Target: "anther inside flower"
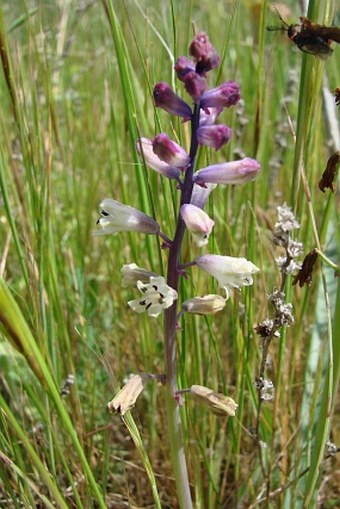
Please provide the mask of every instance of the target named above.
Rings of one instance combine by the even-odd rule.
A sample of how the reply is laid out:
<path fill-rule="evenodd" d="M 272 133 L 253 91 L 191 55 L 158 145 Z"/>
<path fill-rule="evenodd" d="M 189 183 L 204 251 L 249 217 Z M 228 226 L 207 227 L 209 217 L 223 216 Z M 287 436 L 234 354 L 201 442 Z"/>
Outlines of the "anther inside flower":
<path fill-rule="evenodd" d="M 164 277 L 161 276 L 153 277 L 151 275 L 149 284 L 146 284 L 141 281 L 137 281 L 137 287 L 142 294 L 141 298 L 129 301 L 128 304 L 132 310 L 138 313 L 147 312 L 149 316 L 156 317 L 165 309 L 169 308 L 178 297 L 177 292 L 172 288 L 166 284 Z"/>

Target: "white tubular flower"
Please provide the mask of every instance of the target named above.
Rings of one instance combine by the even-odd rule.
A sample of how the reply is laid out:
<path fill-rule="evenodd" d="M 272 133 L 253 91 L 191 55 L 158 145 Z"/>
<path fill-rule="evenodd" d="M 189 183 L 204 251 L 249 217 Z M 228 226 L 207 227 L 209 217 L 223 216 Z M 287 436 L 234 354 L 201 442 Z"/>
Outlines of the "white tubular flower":
<path fill-rule="evenodd" d="M 208 255 L 199 256 L 195 260 L 197 266 L 217 279 L 220 287 L 225 289 L 228 298 L 230 293 L 230 289 L 250 285 L 254 282 L 252 275 L 260 270 L 253 263 L 244 258 L 208 254 Z"/>
<path fill-rule="evenodd" d="M 140 281 L 137 282 L 137 287 L 143 295 L 142 298 L 129 301 L 128 304 L 132 310 L 138 313 L 147 312 L 149 316 L 156 317 L 161 313 L 163 309 L 168 309 L 178 297 L 177 292 L 166 284 L 164 277 L 160 276 L 155 277 L 151 276 L 149 284 L 145 284 Z"/>
<path fill-rule="evenodd" d="M 186 312 L 194 314 L 203 315 L 214 314 L 220 311 L 225 307 L 227 299 L 219 295 L 215 294 L 211 294 L 201 297 L 196 297 L 189 299 L 182 303 L 182 310 Z"/>
<path fill-rule="evenodd" d="M 208 388 L 204 386 L 198 385 L 193 385 L 190 389 L 190 394 L 198 401 L 208 406 L 212 412 L 216 415 L 221 416 L 235 416 L 235 413 L 238 406 L 232 398 L 228 397 L 223 394 L 215 392 Z"/>
<path fill-rule="evenodd" d="M 181 216 L 186 225 L 186 226 L 192 235 L 195 243 L 198 247 L 202 247 L 208 243 L 209 236 L 215 223 L 202 209 L 194 205 L 190 204 L 185 204 L 181 206 L 180 212 Z"/>
<path fill-rule="evenodd" d="M 196 184 L 194 184 L 190 203 L 202 209 L 204 209 L 204 207 L 208 199 L 210 194 L 217 186 L 217 184 L 210 183 L 206 183 L 206 187 L 202 187 Z"/>
<path fill-rule="evenodd" d="M 170 179 L 174 179 L 178 180 L 180 175 L 180 170 L 176 167 L 172 166 L 166 162 L 162 160 L 154 153 L 152 141 L 147 138 L 143 137 L 137 140 L 136 147 L 137 151 L 141 159 L 143 154 L 145 162 L 150 168 Z"/>
<path fill-rule="evenodd" d="M 149 283 L 150 276 L 157 276 L 157 274 L 155 273 L 139 267 L 139 266 L 134 263 L 129 263 L 131 264 L 126 264 L 122 266 L 121 272 L 123 277 L 122 282 L 122 287 L 126 288 L 129 287 L 136 286 L 138 281 L 140 281 L 143 283 Z"/>
<path fill-rule="evenodd" d="M 146 373 L 140 373 L 138 374 L 134 374 L 112 400 L 108 403 L 107 407 L 110 412 L 116 411 L 120 413 L 122 416 L 134 406 L 139 396 L 145 387 L 146 384 L 153 375 Z"/>
<path fill-rule="evenodd" d="M 96 222 L 100 227 L 102 229 L 93 233 L 97 236 L 110 234 L 123 231 L 135 231 L 147 234 L 159 234 L 160 228 L 157 222 L 149 216 L 138 210 L 112 199 L 107 198 L 102 201 L 99 206 L 102 217 Z"/>

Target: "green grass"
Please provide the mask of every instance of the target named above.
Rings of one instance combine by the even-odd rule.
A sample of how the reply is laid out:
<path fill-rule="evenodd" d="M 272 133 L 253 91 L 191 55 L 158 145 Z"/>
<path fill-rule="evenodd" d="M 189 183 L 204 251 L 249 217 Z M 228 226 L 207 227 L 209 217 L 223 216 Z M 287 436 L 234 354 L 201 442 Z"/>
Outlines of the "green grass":
<path fill-rule="evenodd" d="M 339 266 L 339 196 L 317 188 L 329 155 L 340 148 L 331 133 L 330 120 L 324 107 L 323 88 L 332 90 L 340 86 L 339 45 L 327 62 L 300 52 L 284 33 L 266 32 L 265 24 L 280 24 L 267 2 L 211 1 L 57 1 L 2 0 L 0 8 L 1 65 L 0 78 L 0 507 L 116 508 L 131 507 L 179 507 L 167 440 L 164 391 L 161 385 L 150 383 L 129 416 L 109 415 L 106 406 L 131 372 L 164 373 L 162 317 L 155 319 L 133 313 L 127 306 L 135 291 L 121 288 L 121 265 L 132 262 L 163 275 L 167 257 L 156 237 L 129 233 L 93 238 L 100 200 L 109 196 L 154 216 L 171 238 L 174 231 L 179 197 L 174 184 L 140 165 L 135 149 L 137 136 L 153 137 L 162 130 L 189 148 L 189 126 L 153 106 L 152 88 L 159 80 L 173 83 L 181 97 L 189 100 L 173 73 L 173 60 L 187 53 L 194 29 L 205 31 L 223 58 L 223 66 L 210 74 L 210 86 L 228 80 L 239 81 L 244 105 L 226 110 L 220 120 L 234 128 L 232 141 L 218 153 L 200 149 L 197 166 L 234 159 L 239 152 L 261 161 L 261 174 L 255 183 L 215 189 L 206 208 L 216 224 L 206 252 L 246 257 L 262 269 L 250 290 L 235 293 L 220 314 L 208 318 L 185 315 L 178 336 L 179 387 L 202 384 L 233 397 L 239 405 L 236 418 L 220 419 L 187 398 L 181 411 L 191 487 L 196 509 L 235 508 L 313 508 L 322 499 L 324 508 L 339 506 L 338 458 L 325 459 L 325 444 L 329 439 L 339 445 L 338 386 L 340 371 L 340 291 L 335 272 L 319 259 L 311 287 L 300 288 L 287 281 L 285 299 L 293 304 L 295 321 L 270 347 L 270 362 L 265 373 L 275 384 L 275 400 L 262 404 L 259 433 L 266 446 L 260 455 L 251 431 L 256 424 L 258 400 L 253 383 L 259 372 L 261 353 L 253 326 L 274 313 L 265 297 L 281 284 L 275 258 L 283 253 L 271 242 L 277 206 L 287 202 L 302 223 L 296 238 L 304 243 L 305 254 L 317 246 Z M 216 291 L 214 283 L 194 266 L 180 288 L 180 300 Z M 310 2 L 309 17 L 323 24 L 340 23 L 335 1 Z M 186 236 L 182 260 L 189 261 L 202 252 Z M 62 397 L 59 392 L 69 374 L 76 376 L 69 395 Z M 290 22 L 297 22 L 300 13 L 292 1 Z M 331 99 L 331 109 L 339 125 L 339 110 Z"/>

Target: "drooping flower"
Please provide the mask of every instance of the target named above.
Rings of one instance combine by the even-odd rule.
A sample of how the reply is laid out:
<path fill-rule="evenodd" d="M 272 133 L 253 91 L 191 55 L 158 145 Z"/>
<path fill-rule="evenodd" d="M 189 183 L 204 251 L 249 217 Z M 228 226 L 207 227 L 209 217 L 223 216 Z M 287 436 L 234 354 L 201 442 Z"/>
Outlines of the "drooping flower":
<path fill-rule="evenodd" d="M 184 118 L 184 120 L 190 120 L 192 113 L 190 106 L 174 92 L 168 83 L 164 82 L 160 82 L 155 85 L 153 93 L 154 98 L 156 107 L 159 107 L 170 113 Z"/>
<path fill-rule="evenodd" d="M 223 124 L 218 125 L 204 126 L 198 128 L 197 133 L 197 137 L 199 144 L 202 144 L 218 150 L 229 141 L 232 135 L 232 129 L 227 126 Z"/>
<path fill-rule="evenodd" d="M 225 307 L 227 299 L 217 294 L 210 294 L 202 297 L 195 297 L 187 300 L 182 303 L 182 310 L 186 312 L 194 314 L 203 315 L 214 314 L 220 311 Z"/>
<path fill-rule="evenodd" d="M 195 243 L 198 247 L 202 247 L 208 243 L 209 236 L 215 223 L 202 209 L 194 205 L 190 204 L 185 204 L 181 206 L 180 213 L 182 218 L 193 237 Z"/>
<path fill-rule="evenodd" d="M 232 398 L 228 397 L 223 394 L 215 392 L 207 387 L 199 385 L 193 385 L 190 389 L 190 394 L 198 401 L 208 406 L 212 412 L 216 415 L 221 416 L 235 416 L 236 410 L 238 406 Z"/>
<path fill-rule="evenodd" d="M 207 110 L 207 108 L 215 107 L 220 108 L 227 108 L 231 106 L 236 105 L 240 98 L 240 93 L 238 84 L 232 81 L 227 81 L 221 85 L 204 93 L 201 99 L 200 105 L 203 110 Z"/>
<path fill-rule="evenodd" d="M 240 160 L 212 165 L 202 169 L 195 173 L 194 178 L 195 183 L 199 185 L 205 185 L 206 183 L 227 184 L 241 184 L 255 179 L 260 170 L 260 165 L 258 161 L 251 158 L 247 157 Z"/>
<path fill-rule="evenodd" d="M 177 292 L 166 284 L 164 277 L 160 276 L 155 277 L 151 276 L 148 284 L 144 284 L 141 280 L 137 282 L 137 287 L 143 295 L 142 297 L 128 302 L 128 304 L 132 310 L 138 313 L 147 312 L 149 316 L 156 317 L 161 313 L 163 309 L 168 309 L 178 297 Z"/>
<path fill-rule="evenodd" d="M 135 404 L 139 396 L 144 389 L 147 383 L 153 375 L 146 373 L 141 373 L 137 374 L 134 374 L 111 401 L 107 405 L 109 412 L 118 411 L 122 416 L 128 411 L 135 406 Z"/>
<path fill-rule="evenodd" d="M 208 199 L 210 194 L 217 186 L 217 184 L 207 183 L 205 187 L 204 187 L 194 184 L 191 198 L 190 203 L 193 205 L 195 205 L 200 208 L 203 209 Z"/>
<path fill-rule="evenodd" d="M 121 272 L 123 277 L 122 282 L 122 286 L 125 288 L 129 287 L 136 286 L 138 281 L 140 281 L 143 283 L 149 283 L 150 278 L 151 276 L 155 277 L 158 275 L 155 273 L 147 270 L 140 267 L 134 263 L 129 263 L 131 264 L 126 264 L 121 268 Z"/>
<path fill-rule="evenodd" d="M 136 147 L 137 151 L 141 158 L 144 157 L 145 163 L 151 168 L 157 172 L 165 176 L 170 179 L 174 179 L 178 180 L 180 175 L 180 171 L 178 168 L 166 163 L 157 156 L 154 151 L 152 141 L 144 137 L 137 140 Z"/>
<path fill-rule="evenodd" d="M 196 265 L 203 270 L 217 279 L 220 287 L 225 289 L 228 298 L 231 289 L 250 285 L 254 282 L 252 275 L 260 270 L 253 263 L 244 258 L 208 254 L 200 256 L 195 259 Z"/>
<path fill-rule="evenodd" d="M 99 205 L 101 217 L 97 222 L 101 229 L 93 233 L 97 236 L 110 234 L 123 231 L 135 231 L 147 234 L 159 234 L 160 228 L 157 222 L 149 216 L 138 210 L 112 199 L 106 198 Z"/>
<path fill-rule="evenodd" d="M 190 157 L 182 147 L 171 139 L 166 133 L 161 133 L 156 136 L 152 142 L 153 151 L 160 160 L 164 162 L 173 167 L 180 168 L 186 167 L 190 162 Z"/>

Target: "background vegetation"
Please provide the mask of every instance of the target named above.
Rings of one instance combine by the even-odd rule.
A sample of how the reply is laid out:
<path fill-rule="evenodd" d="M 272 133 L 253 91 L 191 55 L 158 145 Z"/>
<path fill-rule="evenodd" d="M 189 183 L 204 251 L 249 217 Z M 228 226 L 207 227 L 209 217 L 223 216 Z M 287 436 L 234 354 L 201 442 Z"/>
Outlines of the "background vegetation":
<path fill-rule="evenodd" d="M 106 405 L 129 374 L 141 371 L 163 373 L 162 320 L 133 314 L 126 304 L 134 293 L 121 288 L 120 266 L 131 261 L 163 275 L 165 258 L 157 239 L 131 233 L 93 239 L 99 201 L 109 196 L 155 216 L 170 237 L 173 233 L 177 196 L 173 183 L 142 167 L 135 154 L 135 140 L 140 134 L 151 138 L 162 129 L 188 147 L 189 126 L 153 108 L 152 87 L 159 80 L 175 84 L 172 64 L 177 57 L 186 53 L 194 31 L 205 31 L 223 58 L 221 70 L 211 73 L 216 84 L 231 79 L 240 83 L 243 102 L 223 113 L 223 122 L 234 128 L 233 140 L 217 154 L 201 149 L 198 167 L 247 155 L 258 159 L 263 167 L 256 183 L 218 189 L 210 196 L 209 213 L 217 222 L 208 252 L 246 257 L 262 269 L 252 288 L 235 294 L 216 318 L 185 317 L 183 329 L 178 333 L 180 387 L 201 383 L 232 396 L 239 405 L 236 418 L 225 421 L 189 401 L 182 407 L 192 491 L 197 508 L 302 507 L 339 507 L 339 458 L 325 459 L 327 439 L 339 444 L 337 384 L 340 364 L 340 296 L 335 271 L 319 262 L 311 287 L 301 289 L 287 282 L 287 300 L 293 303 L 295 322 L 271 345 L 267 375 L 275 384 L 275 399 L 262 405 L 260 422 L 261 458 L 252 433 L 257 417 L 257 397 L 254 385 L 262 355 L 253 326 L 274 313 L 265 296 L 281 283 L 275 258 L 283 253 L 272 242 L 272 231 L 277 218 L 276 206 L 286 203 L 293 208 L 301 224 L 296 238 L 304 243 L 305 254 L 319 244 L 334 263 L 339 263 L 339 194 L 321 193 L 317 185 L 329 156 L 339 148 L 339 112 L 329 91 L 340 85 L 339 46 L 327 62 L 303 53 L 282 33 L 266 33 L 265 25 L 281 23 L 267 1 L 225 1 L 89 0 L 1 0 L 0 22 L 2 69 L 0 73 L 0 319 L 2 333 L 0 343 L 0 507 L 106 508 L 147 507 L 177 508 L 177 498 L 170 465 L 162 386 L 150 385 L 126 420 L 107 414 Z M 340 21 L 336 1 L 310 2 L 310 18 L 329 25 Z M 182 296 L 202 295 L 215 288 L 193 268 L 189 284 L 183 285 Z M 302 10 L 294 1 L 278 8 L 289 22 L 297 22 Z M 184 256 L 188 261 L 199 253 L 188 241 Z M 73 374 L 74 384 L 64 383 Z M 107 6 L 113 6 L 109 20 Z"/>

